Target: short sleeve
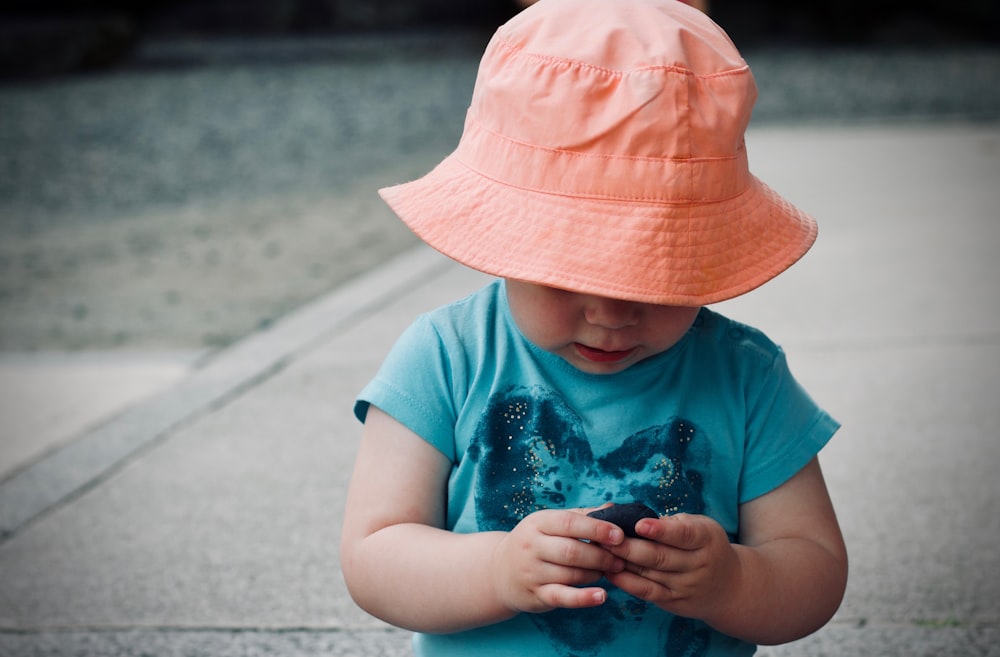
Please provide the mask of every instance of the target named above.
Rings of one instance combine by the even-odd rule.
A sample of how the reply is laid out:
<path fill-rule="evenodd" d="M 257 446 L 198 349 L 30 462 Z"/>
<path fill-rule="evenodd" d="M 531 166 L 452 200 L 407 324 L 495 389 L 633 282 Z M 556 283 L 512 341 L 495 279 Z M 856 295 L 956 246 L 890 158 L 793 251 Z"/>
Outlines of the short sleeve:
<path fill-rule="evenodd" d="M 747 421 L 747 438 L 739 494 L 741 504 L 760 496 L 782 485 L 802 469 L 826 444 L 840 427 L 839 423 L 818 406 L 790 372 L 784 352 L 778 348 L 768 370 L 750 393 Z"/>
<path fill-rule="evenodd" d="M 359 421 L 364 422 L 370 405 L 374 405 L 417 434 L 452 460 L 456 458 L 454 444 L 454 430 L 456 414 L 451 393 L 451 374 L 447 350 L 439 333 L 428 316 L 420 317 L 402 334 L 385 359 L 375 377 L 362 390 L 355 401 L 354 412 Z"/>

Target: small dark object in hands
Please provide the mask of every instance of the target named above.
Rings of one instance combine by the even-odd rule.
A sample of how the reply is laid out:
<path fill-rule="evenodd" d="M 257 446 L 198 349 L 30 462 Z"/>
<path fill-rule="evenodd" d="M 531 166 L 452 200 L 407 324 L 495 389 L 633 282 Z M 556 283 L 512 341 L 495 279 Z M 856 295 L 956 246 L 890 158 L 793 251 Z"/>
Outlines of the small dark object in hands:
<path fill-rule="evenodd" d="M 635 531 L 635 525 L 640 519 L 647 518 L 658 519 L 658 514 L 646 505 L 638 502 L 624 504 L 617 504 L 590 512 L 588 516 L 611 522 L 620 527 L 628 538 L 640 538 Z"/>

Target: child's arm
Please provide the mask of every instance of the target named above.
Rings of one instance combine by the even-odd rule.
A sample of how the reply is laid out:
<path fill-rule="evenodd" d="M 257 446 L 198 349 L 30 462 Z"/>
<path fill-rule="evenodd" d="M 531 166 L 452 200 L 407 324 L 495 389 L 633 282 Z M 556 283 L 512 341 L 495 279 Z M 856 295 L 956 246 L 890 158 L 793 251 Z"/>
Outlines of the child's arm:
<path fill-rule="evenodd" d="M 631 539 L 611 551 L 627 560 L 626 571 L 608 576 L 620 588 L 678 615 L 702 619 L 720 632 L 759 644 L 778 644 L 798 639 L 820 628 L 831 618 L 842 600 L 847 580 L 847 556 L 841 532 L 816 458 L 781 487 L 743 505 L 740 514 L 740 544 L 731 545 L 721 525 L 706 516 L 684 515 L 639 521 L 636 532 L 650 541 Z"/>
<path fill-rule="evenodd" d="M 621 571 L 624 562 L 597 544 L 618 545 L 625 539 L 620 529 L 579 512 L 555 510 L 538 512 L 525 518 L 513 531 L 458 534 L 444 530 L 447 486 L 451 463 L 442 453 L 388 415 L 371 406 L 368 413 L 347 501 L 341 547 L 342 570 L 352 597 L 366 611 L 394 625 L 423 632 L 452 632 L 502 621 L 521 611 L 539 612 L 558 607 L 586 607 L 602 604 L 607 592 L 597 587 L 576 588 L 597 581 L 604 573 Z"/>

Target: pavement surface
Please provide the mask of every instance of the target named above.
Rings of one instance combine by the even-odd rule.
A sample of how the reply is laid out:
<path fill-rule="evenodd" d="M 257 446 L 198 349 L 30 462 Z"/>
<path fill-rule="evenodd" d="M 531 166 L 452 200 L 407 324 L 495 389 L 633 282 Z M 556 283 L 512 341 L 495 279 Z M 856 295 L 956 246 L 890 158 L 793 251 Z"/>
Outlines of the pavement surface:
<path fill-rule="evenodd" d="M 351 241 L 357 231 L 326 227 L 333 261 L 363 255 L 306 294 L 290 279 L 281 300 L 258 304 L 215 336 L 137 328 L 124 337 L 74 338 L 86 331 L 45 331 L 46 322 L 67 322 L 8 291 L 3 298 L 4 353 L 0 358 L 0 452 L 0 655 L 408 655 L 409 636 L 366 616 L 349 601 L 338 570 L 339 517 L 360 428 L 351 414 L 352 399 L 413 315 L 476 289 L 486 278 L 439 257 L 384 220 L 364 240 Z M 718 306 L 724 312 L 762 328 L 788 350 L 792 369 L 845 426 L 821 457 L 850 548 L 853 566 L 847 597 L 835 620 L 815 635 L 790 646 L 761 649 L 762 656 L 1000 656 L 1000 478 L 1000 410 L 996 402 L 1000 373 L 1000 268 L 994 254 L 1000 239 L 1000 125 L 990 103 L 945 111 L 875 112 L 882 120 L 850 120 L 813 113 L 795 121 L 761 120 L 748 136 L 751 167 L 760 177 L 821 220 L 821 236 L 812 252 L 786 274 L 752 294 Z M 238 254 L 236 243 L 259 245 L 264 263 L 267 241 L 228 240 L 184 222 L 208 216 L 233 232 L 246 228 L 236 219 L 261 199 L 254 192 L 264 178 L 252 178 L 221 199 L 194 194 L 144 213 L 141 200 L 115 214 L 92 197 L 46 201 L 4 193 L 4 281 L 34 261 L 34 275 L 17 279 L 36 292 L 57 277 L 86 279 L 98 290 L 130 289 L 128 272 L 156 250 L 124 249 L 92 279 L 82 257 L 73 271 L 37 276 L 47 237 L 70 249 L 73 235 L 92 238 L 92 254 L 130 229 L 160 231 L 160 264 L 183 251 L 161 225 L 176 220 L 193 237 Z M 429 128 L 412 138 L 412 149 L 376 178 L 370 161 L 328 194 L 317 193 L 291 214 L 305 241 L 321 241 L 311 227 L 335 216 L 376 217 L 384 210 L 359 198 L 396 175 L 421 172 L 446 136 Z M 216 287 L 243 296 L 236 267 L 218 281 L 204 273 L 158 299 L 184 316 L 188 289 Z M 5 109 L 41 95 L 66 93 L 63 85 L 0 92 Z M 981 53 L 954 55 L 981 64 L 961 85 L 975 86 L 996 73 L 995 60 Z M 78 323 L 94 322 L 98 301 L 87 301 L 85 311 L 57 303 Z M 409 57 L 443 81 L 462 56 L 447 64 Z M 108 310 L 108 326 L 138 303 L 126 294 Z M 13 308 L 35 328 L 14 330 Z M 404 58 L 393 60 L 400 83 L 408 78 Z M 789 90 L 815 77 L 786 75 Z M 106 79 L 66 82 L 92 90 Z M 280 190 L 265 189 L 260 196 L 288 199 Z M 300 63 L 285 67 L 285 78 L 296 78 Z M 192 311 L 184 327 L 208 320 Z M 36 345 L 16 336 L 49 336 Z M 32 167 L 7 165 L 18 176 Z"/>

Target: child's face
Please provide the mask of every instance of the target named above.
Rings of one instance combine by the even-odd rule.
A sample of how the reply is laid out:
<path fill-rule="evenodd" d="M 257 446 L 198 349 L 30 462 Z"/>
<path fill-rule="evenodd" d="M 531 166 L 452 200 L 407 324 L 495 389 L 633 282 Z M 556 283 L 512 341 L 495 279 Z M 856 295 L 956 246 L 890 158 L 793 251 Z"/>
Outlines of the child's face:
<path fill-rule="evenodd" d="M 619 372 L 642 360 L 665 351 L 677 343 L 693 323 L 699 311 L 699 307 L 666 306 L 619 300 L 571 292 L 531 283 L 507 279 L 506 284 L 509 304 L 514 318 L 525 337 L 540 348 L 559 355 L 581 371 L 596 374 L 610 374 Z"/>

